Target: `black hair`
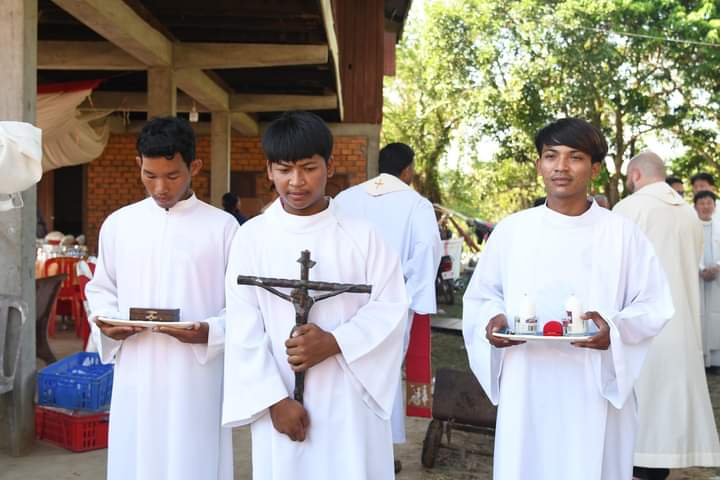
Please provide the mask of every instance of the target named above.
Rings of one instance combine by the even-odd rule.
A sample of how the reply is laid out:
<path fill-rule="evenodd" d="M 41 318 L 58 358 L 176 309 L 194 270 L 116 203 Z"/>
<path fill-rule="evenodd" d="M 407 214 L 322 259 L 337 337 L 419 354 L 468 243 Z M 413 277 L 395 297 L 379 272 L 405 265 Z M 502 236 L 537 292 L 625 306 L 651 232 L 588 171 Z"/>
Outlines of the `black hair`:
<path fill-rule="evenodd" d="M 195 134 L 187 120 L 176 117 L 156 117 L 146 123 L 139 134 L 136 145 L 139 157 L 164 157 L 171 160 L 175 154 L 179 153 L 188 167 L 195 158 Z"/>
<path fill-rule="evenodd" d="M 284 162 L 294 162 L 317 155 L 321 156 L 327 163 L 331 156 L 333 145 L 333 138 L 329 128 L 319 116 L 309 112 L 286 112 L 270 124 L 262 136 L 262 147 L 268 161 L 272 163 Z"/>
<path fill-rule="evenodd" d="M 691 185 L 694 185 L 696 181 L 698 181 L 702 180 L 708 182 L 711 186 L 715 186 L 715 182 L 714 177 L 710 174 L 705 172 L 701 172 L 691 177 Z"/>
<path fill-rule="evenodd" d="M 684 182 L 679 177 L 673 176 L 667 176 L 665 180 L 666 183 L 671 186 L 672 185 L 676 183 L 678 183 L 682 184 Z"/>
<path fill-rule="evenodd" d="M 591 156 L 592 163 L 602 162 L 606 157 L 608 150 L 608 146 L 606 140 L 599 129 L 584 120 L 577 118 L 565 118 L 554 121 L 542 128 L 537 134 L 535 138 L 535 146 L 540 157 L 544 146 L 558 146 L 563 145 L 571 147 Z"/>
<path fill-rule="evenodd" d="M 399 177 L 403 170 L 413 163 L 414 159 L 414 152 L 411 147 L 403 143 L 389 143 L 379 152 L 379 173 L 385 173 Z"/>
<path fill-rule="evenodd" d="M 707 191 L 701 191 L 695 194 L 693 198 L 693 204 L 697 204 L 698 201 L 704 198 L 712 198 L 714 202 L 715 201 L 717 200 L 717 196 L 714 192 L 706 190 Z"/>
<path fill-rule="evenodd" d="M 230 192 L 226 192 L 222 197 L 222 205 L 224 210 L 229 211 L 235 211 L 237 206 L 238 198 L 237 194 Z"/>
<path fill-rule="evenodd" d="M 533 207 L 536 207 L 544 205 L 546 202 L 546 198 L 544 195 L 543 197 L 539 197 L 534 200 L 533 203 Z"/>

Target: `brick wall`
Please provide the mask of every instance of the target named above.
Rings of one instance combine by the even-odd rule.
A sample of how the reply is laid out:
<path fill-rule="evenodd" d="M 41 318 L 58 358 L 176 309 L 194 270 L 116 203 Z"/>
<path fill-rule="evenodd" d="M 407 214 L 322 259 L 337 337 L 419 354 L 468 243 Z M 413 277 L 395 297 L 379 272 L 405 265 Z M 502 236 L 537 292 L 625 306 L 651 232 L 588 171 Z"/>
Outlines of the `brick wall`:
<path fill-rule="evenodd" d="M 135 162 L 136 153 L 135 148 L 136 136 L 133 134 L 111 135 L 103 155 L 89 164 L 87 171 L 87 215 L 86 234 L 90 251 L 97 252 L 97 237 L 100 226 L 108 215 L 121 207 L 145 198 L 145 192 L 140 179 L 139 170 Z M 265 162 L 258 137 L 233 136 L 231 140 L 231 168 L 233 172 L 255 172 L 256 194 L 255 198 L 242 198 L 242 210 L 245 215 L 250 216 L 257 214 L 263 206 L 275 198 L 265 171 Z M 335 160 L 337 177 L 327 189 L 332 193 L 342 188 L 359 183 L 366 180 L 367 138 L 362 136 L 352 137 L 336 137 L 333 152 Z M 193 188 L 199 198 L 209 203 L 210 195 L 210 137 L 206 136 L 198 136 L 196 145 L 197 157 L 205 160 L 204 169 L 193 179 Z"/>

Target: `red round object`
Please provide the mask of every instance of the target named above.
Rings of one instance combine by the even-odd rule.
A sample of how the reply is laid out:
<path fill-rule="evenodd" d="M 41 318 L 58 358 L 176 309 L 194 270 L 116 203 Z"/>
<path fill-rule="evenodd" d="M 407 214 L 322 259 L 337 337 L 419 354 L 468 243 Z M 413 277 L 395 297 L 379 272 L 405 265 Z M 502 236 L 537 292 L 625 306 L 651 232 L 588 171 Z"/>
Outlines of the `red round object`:
<path fill-rule="evenodd" d="M 549 321 L 544 325 L 543 332 L 543 336 L 563 336 L 563 328 L 561 323 L 557 321 Z"/>

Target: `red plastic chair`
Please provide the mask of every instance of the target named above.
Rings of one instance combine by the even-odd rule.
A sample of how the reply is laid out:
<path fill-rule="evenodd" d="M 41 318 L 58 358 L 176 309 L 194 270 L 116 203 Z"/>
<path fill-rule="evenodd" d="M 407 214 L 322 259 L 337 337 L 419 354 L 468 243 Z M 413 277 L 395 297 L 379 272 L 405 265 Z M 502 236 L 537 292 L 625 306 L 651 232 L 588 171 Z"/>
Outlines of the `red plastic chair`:
<path fill-rule="evenodd" d="M 82 304 L 81 314 L 82 318 L 80 322 L 76 326 L 76 333 L 83 341 L 83 347 L 84 349 L 87 345 L 90 333 L 90 329 L 89 320 L 87 314 L 88 312 L 85 306 L 87 303 L 87 298 L 85 292 L 86 285 L 91 279 L 83 275 L 78 275 L 77 278 Z M 92 274 L 95 272 L 95 263 L 91 262 L 87 262 L 88 265 Z"/>
<path fill-rule="evenodd" d="M 78 284 L 75 265 L 78 259 L 71 257 L 57 257 L 46 260 L 44 267 L 45 276 L 63 274 L 68 275 L 61 287 L 55 306 L 55 311 L 51 316 L 48 323 L 48 334 L 51 338 L 55 335 L 56 324 L 56 314 L 70 315 L 75 323 L 77 332 L 79 328 L 78 325 L 82 320 L 82 309 L 83 311 L 82 298 Z"/>

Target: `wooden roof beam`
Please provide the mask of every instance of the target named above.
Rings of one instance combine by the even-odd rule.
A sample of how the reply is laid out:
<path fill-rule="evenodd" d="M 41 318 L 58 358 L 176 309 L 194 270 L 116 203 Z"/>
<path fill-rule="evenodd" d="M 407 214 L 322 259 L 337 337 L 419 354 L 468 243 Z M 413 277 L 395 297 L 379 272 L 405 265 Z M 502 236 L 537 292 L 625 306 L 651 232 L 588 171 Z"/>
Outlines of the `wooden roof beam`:
<path fill-rule="evenodd" d="M 175 45 L 175 68 L 226 69 L 303 65 L 326 64 L 328 60 L 328 45 L 298 45 L 264 44 L 220 43 L 184 43 Z"/>
<path fill-rule="evenodd" d="M 259 124 L 255 116 L 241 112 L 231 112 L 231 127 L 242 135 L 249 136 L 258 136 L 260 132 Z"/>
<path fill-rule="evenodd" d="M 52 70 L 144 70 L 148 67 L 142 62 L 122 49 L 109 42 L 83 42 L 61 41 L 38 41 L 37 68 Z"/>
<path fill-rule="evenodd" d="M 170 40 L 150 25 L 122 0 L 51 0 L 57 5 L 81 22 L 126 52 L 146 65 L 166 67 L 171 65 L 173 60 L 173 46 Z"/>
<path fill-rule="evenodd" d="M 174 68 L 173 61 L 173 43 L 164 35 L 150 25 L 122 0 L 51 0 L 90 28 L 120 48 L 150 67 L 158 66 Z M 230 94 L 203 71 L 194 67 L 174 70 L 176 86 L 211 111 L 229 111 L 230 103 Z M 245 134 L 257 134 L 259 127 L 255 118 L 243 113 L 232 114 L 232 126 Z"/>
<path fill-rule="evenodd" d="M 240 113 L 270 112 L 296 110 L 327 110 L 337 108 L 337 95 L 333 93 L 324 95 L 286 95 L 264 94 L 235 94 L 230 96 L 230 111 Z M 147 93 L 143 92 L 96 91 L 80 106 L 80 110 L 89 111 L 95 110 L 102 111 L 111 110 L 115 111 L 144 112 L 148 109 Z M 195 101 L 188 94 L 178 93 L 177 98 L 177 111 L 184 112 L 189 112 L 194 105 L 199 112 L 207 112 L 212 111 L 204 105 Z"/>
<path fill-rule="evenodd" d="M 213 43 L 175 43 L 174 48 L 174 68 L 219 69 L 266 67 L 297 65 L 326 64 L 328 60 L 328 45 L 285 45 L 263 44 Z M 143 70 L 148 67 L 145 63 L 110 42 L 50 41 L 39 41 L 38 46 L 38 69 L 74 70 Z"/>
<path fill-rule="evenodd" d="M 335 93 L 326 95 L 296 95 L 274 94 L 235 94 L 231 96 L 231 110 L 235 112 L 269 112 L 299 110 L 331 110 L 337 108 L 338 104 L 338 97 Z"/>
<path fill-rule="evenodd" d="M 337 38 L 337 31 L 332 7 L 331 0 L 320 0 L 320 3 L 326 35 L 333 61 L 336 84 L 336 89 L 338 101 L 337 104 L 341 121 L 344 119 L 344 109 L 342 91 L 342 84 L 340 72 L 339 55 L 339 46 Z"/>
<path fill-rule="evenodd" d="M 175 81 L 178 88 L 203 105 L 210 111 L 228 111 L 230 107 L 230 97 L 229 93 L 203 71 L 196 69 L 182 69 L 175 71 Z"/>

